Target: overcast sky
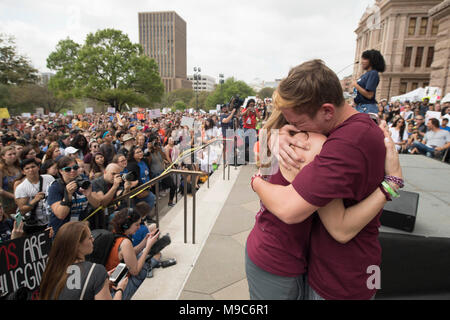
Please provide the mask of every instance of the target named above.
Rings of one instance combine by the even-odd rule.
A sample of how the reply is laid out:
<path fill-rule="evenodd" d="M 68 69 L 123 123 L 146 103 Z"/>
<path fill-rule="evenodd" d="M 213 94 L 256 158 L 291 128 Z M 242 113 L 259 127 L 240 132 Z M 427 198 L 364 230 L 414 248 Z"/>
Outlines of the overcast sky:
<path fill-rule="evenodd" d="M 362 15 L 367 7 L 374 4 L 374 0 L 229 0 L 218 1 L 214 0 L 121 0 L 0 0 L 0 32 L 15 36 L 20 53 L 29 57 L 34 67 L 43 72 L 49 71 L 46 67 L 46 59 L 59 40 L 69 37 L 79 43 L 83 43 L 87 34 L 103 28 L 115 28 L 127 33 L 133 42 L 138 42 L 138 12 L 155 11 L 175 11 L 187 22 L 187 73 L 191 74 L 194 66 L 201 66 L 203 74 L 218 78 L 218 73 L 223 73 L 226 78 L 233 76 L 237 79 L 252 83 L 255 78 L 269 81 L 286 76 L 290 68 L 312 58 L 322 58 L 336 73 L 350 64 L 354 59 L 356 40 L 355 30 Z M 353 68 L 349 67 L 337 75 L 341 78 L 351 73 Z"/>

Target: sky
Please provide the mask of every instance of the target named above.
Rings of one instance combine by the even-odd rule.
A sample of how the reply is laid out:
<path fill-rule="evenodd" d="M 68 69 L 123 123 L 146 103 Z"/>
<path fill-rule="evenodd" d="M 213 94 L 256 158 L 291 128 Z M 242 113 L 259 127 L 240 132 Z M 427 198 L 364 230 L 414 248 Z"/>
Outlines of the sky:
<path fill-rule="evenodd" d="M 19 53 L 28 57 L 35 68 L 42 72 L 50 71 L 46 66 L 46 60 L 59 41 L 68 37 L 81 45 L 88 34 L 100 29 L 111 28 L 118 29 L 127 34 L 132 42 L 139 43 L 138 12 L 161 11 L 175 11 L 187 22 L 187 74 L 192 74 L 194 66 L 201 67 L 202 74 L 212 76 L 218 81 L 218 74 L 252 83 L 257 79 L 272 81 L 287 76 L 289 69 L 308 60 L 318 58 L 324 60 L 327 65 L 336 72 L 344 70 L 337 75 L 341 78 L 351 74 L 353 69 L 350 65 L 354 60 L 356 41 L 355 29 L 366 8 L 374 4 L 374 0 L 228 0 L 166 0 L 162 1 L 146 0 L 75 0 L 0 0 L 0 32 L 15 36 Z"/>

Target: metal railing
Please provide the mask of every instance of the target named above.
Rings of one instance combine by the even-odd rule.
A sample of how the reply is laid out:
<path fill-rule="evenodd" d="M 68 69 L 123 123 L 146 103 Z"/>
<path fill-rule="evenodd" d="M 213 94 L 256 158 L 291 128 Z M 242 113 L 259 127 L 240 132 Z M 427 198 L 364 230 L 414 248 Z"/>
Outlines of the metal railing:
<path fill-rule="evenodd" d="M 195 244 L 196 218 L 196 196 L 195 177 L 205 175 L 206 172 L 185 170 L 171 169 L 172 166 L 177 163 L 181 163 L 186 158 L 191 157 L 191 152 L 196 152 L 203 149 L 208 148 L 208 152 L 207 161 L 208 161 L 207 170 L 208 177 L 207 182 L 207 186 L 209 189 L 210 167 L 210 146 L 215 143 L 224 142 L 221 138 L 220 140 L 216 140 L 196 148 L 192 148 L 189 153 L 182 155 L 165 171 L 160 175 L 124 194 L 116 198 L 106 207 L 100 207 L 93 211 L 85 220 L 87 220 L 103 209 L 108 209 L 126 201 L 128 206 L 131 207 L 131 201 L 139 194 L 154 186 L 155 186 L 155 211 L 156 223 L 159 228 L 159 182 L 167 178 L 171 178 L 174 173 L 176 176 L 175 186 L 176 184 L 175 202 L 178 202 L 179 180 L 179 175 L 183 176 L 184 186 L 183 190 L 184 202 L 184 243 L 187 243 L 187 186 L 188 188 L 187 177 L 191 176 L 191 192 L 193 197 L 192 208 L 192 243 Z M 230 165 L 227 164 L 226 157 L 226 150 L 225 143 L 223 143 L 223 178 L 225 181 L 225 169 L 228 165 L 228 180 L 230 180 Z"/>

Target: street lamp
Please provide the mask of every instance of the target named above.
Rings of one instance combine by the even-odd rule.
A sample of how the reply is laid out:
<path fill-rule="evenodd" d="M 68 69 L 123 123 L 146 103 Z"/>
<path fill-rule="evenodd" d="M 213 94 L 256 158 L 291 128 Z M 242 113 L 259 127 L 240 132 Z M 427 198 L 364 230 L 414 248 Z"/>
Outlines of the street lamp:
<path fill-rule="evenodd" d="M 220 91 L 220 95 L 222 98 L 222 92 L 223 88 L 222 88 L 225 81 L 224 80 L 224 74 L 219 74 L 219 79 Z"/>
<path fill-rule="evenodd" d="M 196 82 L 196 110 L 199 111 L 198 102 L 198 94 L 199 84 L 199 80 L 201 80 L 201 76 L 200 71 L 201 73 L 201 68 L 199 67 L 194 67 L 194 79 Z"/>

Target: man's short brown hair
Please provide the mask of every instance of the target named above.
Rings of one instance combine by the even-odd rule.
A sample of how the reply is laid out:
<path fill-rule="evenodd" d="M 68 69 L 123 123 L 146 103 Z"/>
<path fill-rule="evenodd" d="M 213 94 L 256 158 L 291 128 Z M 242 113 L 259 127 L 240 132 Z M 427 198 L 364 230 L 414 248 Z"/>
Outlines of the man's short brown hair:
<path fill-rule="evenodd" d="M 276 108 L 293 108 L 298 114 L 306 114 L 313 119 L 321 106 L 326 103 L 330 103 L 338 107 L 343 106 L 345 102 L 341 85 L 339 79 L 335 73 L 325 65 L 323 61 L 316 59 L 304 63 L 291 69 L 287 77 L 282 80 L 279 85 L 273 96 L 274 104 Z"/>

